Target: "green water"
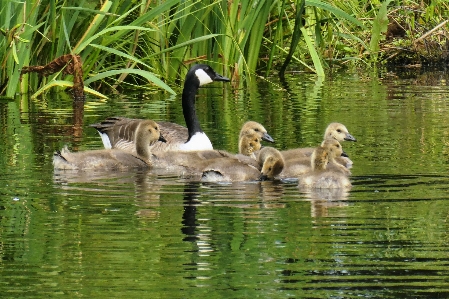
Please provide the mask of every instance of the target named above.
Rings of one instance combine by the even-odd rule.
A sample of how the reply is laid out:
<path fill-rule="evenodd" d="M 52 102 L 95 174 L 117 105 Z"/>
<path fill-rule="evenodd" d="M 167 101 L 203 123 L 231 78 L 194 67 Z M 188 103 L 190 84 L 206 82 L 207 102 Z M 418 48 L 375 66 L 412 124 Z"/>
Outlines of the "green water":
<path fill-rule="evenodd" d="M 24 97 L 8 102 L 0 102 L 0 273 L 0 293 L 2 298 L 51 298 L 55 297 L 118 298 L 449 298 L 449 199 L 448 195 L 449 91 L 446 73 L 435 71 L 429 73 L 370 76 L 363 74 L 339 74 L 321 81 L 310 75 L 290 75 L 286 84 L 270 78 L 275 84 L 259 81 L 239 89 L 219 83 L 202 90 L 197 101 L 197 109 L 202 125 L 216 147 L 236 152 L 239 127 L 247 120 L 257 120 L 266 127 L 279 149 L 319 144 L 327 124 L 333 121 L 344 123 L 359 142 L 342 144 L 354 163 L 352 182 L 354 186 L 347 195 L 337 192 L 301 193 L 295 181 L 255 182 L 228 184 L 209 184 L 194 182 L 175 176 L 159 176 L 149 172 L 101 173 L 53 173 L 52 153 L 66 144 L 74 150 L 101 148 L 101 141 L 94 129 L 87 126 L 110 116 L 117 115 L 183 122 L 179 97 L 172 98 L 160 93 L 129 94 L 105 101 L 87 99 L 82 123 L 74 125 L 73 105 L 69 95 L 48 95 L 45 99 L 33 100 Z"/>

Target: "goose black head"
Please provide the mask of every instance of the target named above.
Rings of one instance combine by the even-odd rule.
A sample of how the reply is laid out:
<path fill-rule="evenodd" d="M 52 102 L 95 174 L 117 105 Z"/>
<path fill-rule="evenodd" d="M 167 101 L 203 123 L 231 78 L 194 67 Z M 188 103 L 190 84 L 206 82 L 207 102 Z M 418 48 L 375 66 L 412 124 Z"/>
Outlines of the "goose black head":
<path fill-rule="evenodd" d="M 219 74 L 214 71 L 210 66 L 203 64 L 198 64 L 191 67 L 187 75 L 187 78 L 191 78 L 189 77 L 195 78 L 196 83 L 197 81 L 198 86 L 200 86 L 211 83 L 215 81 L 219 81 L 228 82 L 230 81 L 230 79 Z"/>

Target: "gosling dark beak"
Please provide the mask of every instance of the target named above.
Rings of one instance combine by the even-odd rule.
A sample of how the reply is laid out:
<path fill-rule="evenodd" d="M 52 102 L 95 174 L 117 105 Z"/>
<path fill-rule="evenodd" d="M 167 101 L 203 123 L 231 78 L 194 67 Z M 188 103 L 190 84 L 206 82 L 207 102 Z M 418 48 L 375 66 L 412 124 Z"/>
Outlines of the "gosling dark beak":
<path fill-rule="evenodd" d="M 351 141 L 355 142 L 357 141 L 351 134 L 347 133 L 345 138 L 343 139 L 347 141 Z"/>
<path fill-rule="evenodd" d="M 261 181 L 267 181 L 268 180 L 268 176 L 263 174 L 261 174 L 258 180 Z"/>
<path fill-rule="evenodd" d="M 167 142 L 165 138 L 164 138 L 162 134 L 160 134 L 160 138 L 159 136 L 158 141 L 160 141 L 166 143 Z"/>
<path fill-rule="evenodd" d="M 346 154 L 347 153 L 343 151 L 341 155 L 343 157 L 348 157 L 348 158 L 350 157 Z"/>
<path fill-rule="evenodd" d="M 262 137 L 262 140 L 273 143 L 275 143 L 274 139 L 268 134 L 266 133 L 264 133 Z"/>
<path fill-rule="evenodd" d="M 215 78 L 212 80 L 217 81 L 230 82 L 230 79 L 221 75 L 217 73 L 215 73 Z"/>

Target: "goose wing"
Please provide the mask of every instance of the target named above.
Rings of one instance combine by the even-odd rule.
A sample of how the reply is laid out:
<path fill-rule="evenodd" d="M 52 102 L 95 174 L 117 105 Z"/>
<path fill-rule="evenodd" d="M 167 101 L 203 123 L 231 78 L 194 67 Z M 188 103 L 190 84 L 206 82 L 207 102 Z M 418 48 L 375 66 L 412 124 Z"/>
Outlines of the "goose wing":
<path fill-rule="evenodd" d="M 141 119 L 134 119 L 122 117 L 110 117 L 99 123 L 89 125 L 95 128 L 99 133 L 102 139 L 105 148 L 109 149 L 114 148 L 120 149 L 129 153 L 136 154 L 135 137 L 136 131 L 142 121 Z"/>
<path fill-rule="evenodd" d="M 99 123 L 97 123 L 89 126 L 96 128 L 102 138 L 105 148 L 116 148 L 136 155 L 135 142 L 135 138 L 136 130 L 144 119 L 136 119 L 121 117 L 110 117 Z M 166 141 L 165 143 L 157 142 L 151 147 L 151 151 L 156 153 L 157 152 L 175 150 L 182 144 L 186 142 L 188 138 L 188 131 L 186 127 L 175 123 L 167 122 L 161 121 L 163 122 L 158 122 L 161 132 Z"/>
<path fill-rule="evenodd" d="M 175 123 L 162 121 L 160 122 L 158 121 L 161 133 L 167 141 L 165 143 L 159 142 L 155 143 L 151 148 L 151 152 L 155 153 L 163 151 L 177 150 L 179 146 L 187 141 L 188 137 L 188 132 L 187 128 L 181 125 Z"/>

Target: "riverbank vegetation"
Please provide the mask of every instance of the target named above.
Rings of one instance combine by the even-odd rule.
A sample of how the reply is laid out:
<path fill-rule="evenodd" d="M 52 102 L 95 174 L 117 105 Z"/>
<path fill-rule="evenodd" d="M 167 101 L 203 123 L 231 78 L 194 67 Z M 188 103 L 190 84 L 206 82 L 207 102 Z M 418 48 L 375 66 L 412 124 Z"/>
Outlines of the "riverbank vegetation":
<path fill-rule="evenodd" d="M 21 2 L 6 0 L 0 9 L 0 96 L 12 97 L 18 92 L 30 92 L 37 96 L 51 88 L 73 86 L 73 76 L 63 68 L 53 73 L 43 72 L 21 74 L 24 68 L 30 66 L 45 66 L 64 55 L 70 54 L 81 59 L 85 91 L 101 95 L 136 86 L 143 88 L 154 85 L 173 94 L 178 90 L 176 81 L 185 74 L 189 63 L 206 62 L 236 81 L 243 75 L 249 78 L 253 75 L 267 76 L 275 74 L 280 70 L 313 72 L 322 77 L 331 70 L 358 66 L 373 67 L 383 63 L 399 64 L 410 67 L 447 59 L 449 4 L 444 0 L 410 1 L 386 1 L 262 0 L 236 1 L 214 0 L 203 1 L 187 0 L 143 1 L 139 2 L 106 0 L 101 3 L 88 1 L 25 0 Z"/>

